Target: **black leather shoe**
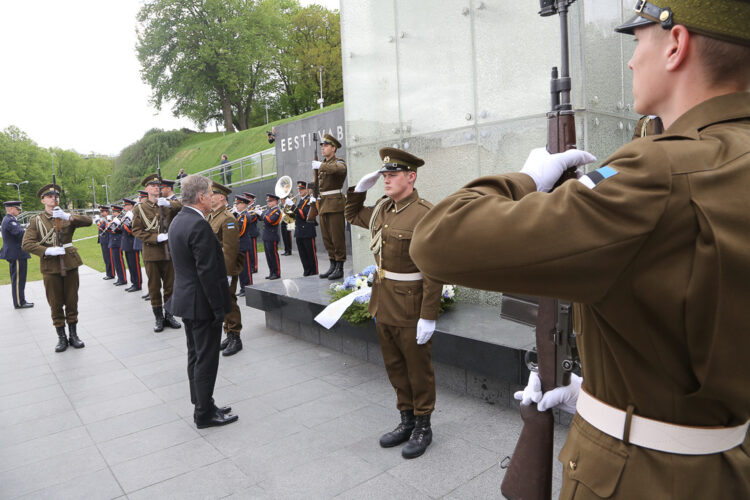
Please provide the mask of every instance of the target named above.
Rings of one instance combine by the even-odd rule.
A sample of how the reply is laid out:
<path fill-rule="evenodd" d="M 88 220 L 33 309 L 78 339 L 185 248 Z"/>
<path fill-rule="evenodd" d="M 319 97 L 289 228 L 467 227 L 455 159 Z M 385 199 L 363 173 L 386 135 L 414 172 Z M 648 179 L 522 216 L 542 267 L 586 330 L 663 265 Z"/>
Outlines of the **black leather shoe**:
<path fill-rule="evenodd" d="M 381 447 L 387 448 L 396 446 L 409 440 L 415 425 L 415 417 L 412 410 L 400 411 L 401 417 L 401 423 L 392 431 L 381 436 L 379 443 Z"/>
<path fill-rule="evenodd" d="M 288 256 L 292 255 L 292 252 L 290 251 L 286 252 L 285 252 L 281 255 Z"/>
<path fill-rule="evenodd" d="M 243 349 L 242 342 L 240 336 L 236 333 L 228 333 L 228 337 L 229 341 L 226 347 L 221 354 L 224 356 L 230 356 L 235 354 Z"/>
<path fill-rule="evenodd" d="M 155 321 L 154 332 L 159 332 L 163 331 L 164 327 L 164 321 L 165 319 L 163 314 L 162 307 L 153 307 L 153 312 L 155 317 Z"/>
<path fill-rule="evenodd" d="M 142 289 L 140 288 L 135 286 L 131 286 L 131 287 L 126 289 L 125 291 L 128 292 L 134 292 L 139 291 Z"/>
<path fill-rule="evenodd" d="M 243 297 L 245 296 L 245 292 L 244 288 L 236 295 L 239 297 Z"/>
<path fill-rule="evenodd" d="M 62 327 L 55 327 L 58 335 L 58 342 L 55 348 L 55 352 L 62 352 L 66 350 L 68 346 L 68 342 L 64 326 Z"/>
<path fill-rule="evenodd" d="M 171 313 L 166 312 L 164 316 L 164 321 L 165 325 L 171 327 L 169 328 L 177 329 L 181 328 L 182 325 L 173 317 Z"/>
<path fill-rule="evenodd" d="M 198 429 L 200 429 L 217 426 L 221 426 L 229 424 L 239 420 L 237 415 L 224 414 L 218 409 L 211 418 L 207 419 L 196 419 L 195 423 Z"/>
<path fill-rule="evenodd" d="M 34 307 L 34 304 L 32 303 L 28 303 L 28 302 L 14 308 L 17 309 L 30 308 Z"/>
<path fill-rule="evenodd" d="M 144 295 L 141 298 L 148 301 L 149 299 L 150 301 L 150 294 L 148 293 Z"/>
<path fill-rule="evenodd" d="M 225 415 L 231 413 L 232 409 L 230 406 L 226 406 L 222 407 L 218 407 L 217 410 L 220 414 Z M 196 420 L 195 412 L 194 414 L 194 418 L 193 419 L 195 424 Z"/>
<path fill-rule="evenodd" d="M 334 280 L 343 278 L 343 262 L 336 262 L 336 266 L 333 272 L 329 275 L 327 279 L 330 280 Z"/>
<path fill-rule="evenodd" d="M 115 286 L 122 286 L 128 284 L 125 282 L 116 282 L 112 284 Z"/>
<path fill-rule="evenodd" d="M 272 280 L 280 279 L 280 275 L 276 274 L 273 274 L 268 277 L 265 279 Z"/>
<path fill-rule="evenodd" d="M 68 324 L 69 334 L 69 345 L 77 349 L 85 347 L 85 344 L 81 341 L 77 335 L 77 323 Z"/>
<path fill-rule="evenodd" d="M 227 335 L 224 340 L 220 343 L 220 350 L 224 350 L 227 346 L 230 340 L 230 338 L 228 334 Z"/>
<path fill-rule="evenodd" d="M 328 270 L 326 272 L 319 275 L 320 279 L 326 279 L 336 268 L 336 261 L 332 260 L 330 260 L 330 266 Z"/>
<path fill-rule="evenodd" d="M 115 278 L 112 276 L 106 276 L 101 279 L 106 280 L 111 280 Z"/>
<path fill-rule="evenodd" d="M 432 433 L 430 423 L 430 414 L 426 415 L 419 415 L 415 417 L 415 426 L 413 431 L 409 440 L 402 450 L 402 457 L 408 459 L 419 457 L 426 451 L 432 440 Z"/>

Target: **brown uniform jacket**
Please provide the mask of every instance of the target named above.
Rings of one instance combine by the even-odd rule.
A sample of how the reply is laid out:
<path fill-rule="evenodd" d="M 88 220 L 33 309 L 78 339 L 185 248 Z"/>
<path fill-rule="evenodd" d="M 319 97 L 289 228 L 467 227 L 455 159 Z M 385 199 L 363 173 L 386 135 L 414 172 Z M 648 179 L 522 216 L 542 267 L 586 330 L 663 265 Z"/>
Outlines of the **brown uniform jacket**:
<path fill-rule="evenodd" d="M 44 256 L 46 248 L 58 245 L 55 234 L 55 220 L 44 212 L 31 218 L 30 222 L 22 241 L 22 249 L 40 257 L 40 271 L 44 274 L 60 274 L 59 256 Z M 76 228 L 92 225 L 92 220 L 89 216 L 71 215 L 70 221 L 61 220 L 62 244 L 68 244 L 72 242 L 73 235 Z M 83 264 L 75 246 L 66 247 L 64 259 L 66 269 L 74 269 Z M 53 231 L 51 237 L 42 244 L 43 235 L 49 231 Z"/>
<path fill-rule="evenodd" d="M 347 177 L 347 168 L 345 160 L 334 156 L 329 160 L 324 159 L 319 169 L 318 173 L 319 193 L 321 193 L 319 201 L 319 214 L 343 212 L 345 206 L 346 200 L 343 193 L 327 195 L 321 194 L 327 191 L 338 190 L 342 189 Z"/>
<path fill-rule="evenodd" d="M 397 281 L 386 279 L 379 279 L 376 274 L 369 306 L 369 313 L 383 324 L 414 327 L 420 318 L 434 320 L 438 317 L 442 288 L 442 283 L 427 277 L 419 281 Z M 415 189 L 407 198 L 396 203 L 389 199 L 379 212 L 373 228 L 375 232 L 382 229 L 382 252 L 375 255 L 376 265 L 385 270 L 398 273 L 413 273 L 420 272 L 408 253 L 414 228 L 433 206 L 419 196 Z M 368 228 L 375 207 L 364 207 L 366 193 L 355 193 L 353 187 L 348 189 L 345 217 L 351 224 Z"/>
<path fill-rule="evenodd" d="M 158 232 L 162 232 L 159 226 L 159 206 L 148 199 L 134 207 L 133 211 L 134 215 L 132 223 L 132 231 L 135 236 L 143 242 L 143 257 L 144 261 L 154 261 L 167 260 L 165 254 L 164 248 L 168 242 L 157 243 Z M 170 206 L 167 212 L 165 221 L 167 229 L 172 218 L 179 212 L 182 207 L 181 201 L 176 200 L 170 200 Z M 152 229 L 147 229 L 147 225 L 149 225 L 156 221 Z"/>
<path fill-rule="evenodd" d="M 239 231 L 237 226 L 238 221 L 224 206 L 212 212 L 208 215 L 207 220 L 222 246 L 227 274 L 231 276 L 236 276 L 242 271 L 243 263 L 243 257 L 239 252 Z"/>

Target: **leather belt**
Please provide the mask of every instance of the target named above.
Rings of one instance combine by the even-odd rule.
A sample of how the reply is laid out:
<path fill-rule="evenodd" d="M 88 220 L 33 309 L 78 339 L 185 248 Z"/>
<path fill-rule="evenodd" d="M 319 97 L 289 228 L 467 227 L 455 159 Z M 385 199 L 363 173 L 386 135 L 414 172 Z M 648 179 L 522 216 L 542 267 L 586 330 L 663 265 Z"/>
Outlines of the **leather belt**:
<path fill-rule="evenodd" d="M 423 276 L 421 272 L 411 273 L 397 273 L 384 270 L 384 278 L 397 281 L 418 281 L 423 279 Z"/>
<path fill-rule="evenodd" d="M 628 442 L 641 447 L 663 452 L 685 455 L 705 455 L 723 452 L 742 444 L 746 437 L 750 421 L 735 427 L 698 427 L 677 425 L 643 417 L 632 414 Z M 576 409 L 578 414 L 590 424 L 599 430 L 619 440 L 623 440 L 627 416 L 626 412 L 602 402 L 581 389 L 578 397 Z"/>
<path fill-rule="evenodd" d="M 339 190 L 328 190 L 330 191 L 319 192 L 320 196 L 324 196 L 336 194 L 340 194 L 342 192 Z"/>

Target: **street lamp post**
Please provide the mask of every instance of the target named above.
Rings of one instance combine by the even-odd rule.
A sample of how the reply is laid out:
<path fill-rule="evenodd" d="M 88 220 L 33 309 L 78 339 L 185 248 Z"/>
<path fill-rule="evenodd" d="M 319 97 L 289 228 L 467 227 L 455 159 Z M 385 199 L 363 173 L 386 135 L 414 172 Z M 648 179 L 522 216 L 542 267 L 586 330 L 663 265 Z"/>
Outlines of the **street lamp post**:
<path fill-rule="evenodd" d="M 109 174 L 105 176 L 105 184 L 101 186 L 105 188 L 106 197 L 106 201 L 107 205 L 109 205 L 109 201 L 108 186 L 107 178 L 113 175 L 114 174 Z"/>
<path fill-rule="evenodd" d="M 21 185 L 29 183 L 29 181 L 27 180 L 19 183 L 17 183 L 7 182 L 6 185 L 13 185 L 17 188 L 18 194 L 18 200 L 21 201 L 20 186 Z"/>
<path fill-rule="evenodd" d="M 267 125 L 269 120 L 268 115 L 268 111 L 269 107 L 267 101 L 265 104 L 265 111 L 266 123 Z"/>
<path fill-rule="evenodd" d="M 318 69 L 319 69 L 320 89 L 320 97 L 317 102 L 319 103 L 321 110 L 323 107 L 324 100 L 323 97 L 323 85 L 322 78 L 323 66 L 319 66 Z"/>

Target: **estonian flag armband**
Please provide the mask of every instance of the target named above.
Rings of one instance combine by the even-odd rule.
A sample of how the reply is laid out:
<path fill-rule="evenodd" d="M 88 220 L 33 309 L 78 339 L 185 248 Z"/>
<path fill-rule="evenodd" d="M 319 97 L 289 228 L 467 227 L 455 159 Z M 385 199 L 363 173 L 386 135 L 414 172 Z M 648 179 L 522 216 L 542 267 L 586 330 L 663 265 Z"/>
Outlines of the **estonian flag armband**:
<path fill-rule="evenodd" d="M 594 189 L 597 185 L 606 179 L 612 177 L 618 173 L 616 170 L 609 166 L 603 166 L 598 169 L 582 176 L 577 180 L 590 189 Z"/>

